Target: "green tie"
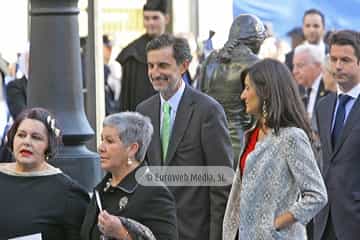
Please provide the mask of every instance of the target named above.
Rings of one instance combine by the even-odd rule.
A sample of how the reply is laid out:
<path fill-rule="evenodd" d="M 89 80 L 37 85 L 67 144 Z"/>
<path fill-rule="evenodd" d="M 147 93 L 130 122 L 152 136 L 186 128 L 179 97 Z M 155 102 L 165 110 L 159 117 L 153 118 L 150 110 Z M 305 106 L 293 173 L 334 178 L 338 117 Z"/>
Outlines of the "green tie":
<path fill-rule="evenodd" d="M 163 111 L 162 125 L 161 134 L 162 147 L 163 155 L 163 160 L 165 161 L 168 148 L 169 141 L 170 137 L 170 114 L 171 108 L 169 103 L 168 102 L 164 102 L 162 111 Z"/>

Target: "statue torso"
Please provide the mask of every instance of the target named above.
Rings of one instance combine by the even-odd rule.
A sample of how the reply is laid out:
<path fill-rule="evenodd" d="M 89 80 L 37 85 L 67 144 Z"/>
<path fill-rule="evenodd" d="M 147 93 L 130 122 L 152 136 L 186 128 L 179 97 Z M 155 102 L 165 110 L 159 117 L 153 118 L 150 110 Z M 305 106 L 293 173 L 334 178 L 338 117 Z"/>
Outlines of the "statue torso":
<path fill-rule="evenodd" d="M 245 46 L 242 48 L 237 48 L 232 51 L 232 57 L 230 61 L 225 63 L 219 60 L 219 52 L 215 51 L 206 59 L 202 68 L 202 76 L 199 84 L 201 91 L 213 97 L 222 104 L 229 120 L 237 121 L 239 117 L 244 116 L 241 113 L 245 111 L 243 104 L 240 98 L 240 95 L 243 89 L 243 85 L 240 79 L 240 75 L 245 68 L 255 63 L 260 59 Z"/>

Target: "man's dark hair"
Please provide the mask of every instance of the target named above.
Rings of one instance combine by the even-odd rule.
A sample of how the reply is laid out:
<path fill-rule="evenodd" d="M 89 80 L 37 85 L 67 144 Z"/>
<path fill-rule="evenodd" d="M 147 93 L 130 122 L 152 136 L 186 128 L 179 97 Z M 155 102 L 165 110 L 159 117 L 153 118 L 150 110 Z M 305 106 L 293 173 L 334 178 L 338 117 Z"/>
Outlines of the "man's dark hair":
<path fill-rule="evenodd" d="M 332 45 L 339 45 L 343 46 L 345 45 L 349 45 L 353 47 L 355 55 L 359 63 L 360 59 L 360 33 L 356 31 L 352 30 L 340 30 L 342 31 L 337 31 L 333 32 L 330 36 L 329 43 L 329 49 L 331 50 Z"/>
<path fill-rule="evenodd" d="M 159 36 L 155 38 L 148 43 L 146 47 L 146 53 L 147 53 L 153 50 L 157 50 L 162 49 L 167 47 L 171 47 L 173 50 L 173 56 L 177 64 L 178 65 L 182 64 L 185 60 L 191 61 L 192 57 L 190 47 L 187 40 L 185 38 L 177 37 L 174 36 L 166 33 Z"/>
<path fill-rule="evenodd" d="M 293 28 L 285 34 L 288 36 L 291 37 L 299 37 L 304 38 L 304 34 L 302 28 L 300 27 L 295 27 Z"/>
<path fill-rule="evenodd" d="M 333 30 L 330 30 L 326 31 L 326 32 L 323 38 L 324 39 L 324 43 L 327 45 L 329 45 L 329 43 L 331 35 L 334 31 Z"/>
<path fill-rule="evenodd" d="M 305 12 L 303 16 L 303 23 L 305 18 L 308 15 L 315 14 L 320 16 L 321 18 L 322 23 L 325 28 L 325 19 L 324 14 L 320 11 L 316 9 L 312 8 L 313 9 L 309 9 L 306 11 Z"/>
<path fill-rule="evenodd" d="M 107 34 L 104 34 L 102 37 L 103 41 L 103 45 L 105 45 L 107 47 L 111 48 L 113 44 L 110 38 Z"/>
<path fill-rule="evenodd" d="M 143 11 L 159 11 L 163 14 L 165 15 L 168 14 L 169 8 L 169 0 L 147 0 L 143 7 Z"/>

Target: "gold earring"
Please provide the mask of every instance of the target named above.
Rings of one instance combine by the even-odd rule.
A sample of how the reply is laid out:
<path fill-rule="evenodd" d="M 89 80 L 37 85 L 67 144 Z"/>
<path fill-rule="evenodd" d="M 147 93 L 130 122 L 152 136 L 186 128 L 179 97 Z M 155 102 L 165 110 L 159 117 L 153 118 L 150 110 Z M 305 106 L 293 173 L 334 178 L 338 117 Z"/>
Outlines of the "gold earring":
<path fill-rule="evenodd" d="M 264 101 L 262 107 L 262 115 L 264 119 L 264 123 L 265 123 L 268 117 L 267 106 L 267 104 L 265 100 Z"/>

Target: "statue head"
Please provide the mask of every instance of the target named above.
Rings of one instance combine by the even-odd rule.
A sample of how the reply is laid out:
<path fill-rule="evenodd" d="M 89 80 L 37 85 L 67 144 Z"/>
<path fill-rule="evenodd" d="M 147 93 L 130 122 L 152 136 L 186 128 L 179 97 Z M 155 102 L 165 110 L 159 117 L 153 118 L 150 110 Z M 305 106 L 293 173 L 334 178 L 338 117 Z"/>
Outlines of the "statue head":
<path fill-rule="evenodd" d="M 232 42 L 235 41 L 242 44 L 247 46 L 256 54 L 257 54 L 262 43 L 267 36 L 267 32 L 265 27 L 261 20 L 257 16 L 250 14 L 242 14 L 236 17 L 231 26 L 229 35 L 228 42 Z"/>

